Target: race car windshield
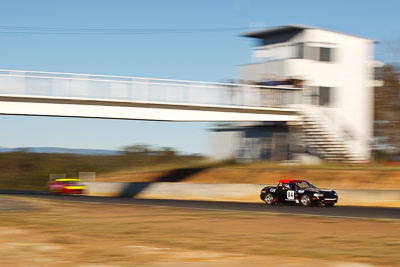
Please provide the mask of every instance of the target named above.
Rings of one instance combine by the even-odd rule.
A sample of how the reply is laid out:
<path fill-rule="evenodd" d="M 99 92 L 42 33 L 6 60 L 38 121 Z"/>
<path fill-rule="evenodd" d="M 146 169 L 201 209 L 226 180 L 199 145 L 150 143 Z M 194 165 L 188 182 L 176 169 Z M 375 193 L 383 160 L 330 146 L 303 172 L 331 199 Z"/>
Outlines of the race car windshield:
<path fill-rule="evenodd" d="M 315 186 L 310 183 L 306 181 L 301 181 L 303 182 L 296 182 L 295 184 L 298 188 L 302 189 L 307 188 L 316 188 Z"/>
<path fill-rule="evenodd" d="M 64 181 L 61 183 L 66 184 L 76 184 L 76 181 Z"/>

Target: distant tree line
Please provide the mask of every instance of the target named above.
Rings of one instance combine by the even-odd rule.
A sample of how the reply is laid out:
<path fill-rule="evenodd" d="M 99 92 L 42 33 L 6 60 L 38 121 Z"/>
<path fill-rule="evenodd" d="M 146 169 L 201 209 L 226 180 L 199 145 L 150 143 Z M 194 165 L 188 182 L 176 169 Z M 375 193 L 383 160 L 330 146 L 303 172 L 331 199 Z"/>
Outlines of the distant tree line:
<path fill-rule="evenodd" d="M 382 81 L 383 85 L 380 87 L 376 87 L 374 93 L 374 140 L 373 149 L 375 153 L 376 159 L 386 159 L 392 155 L 400 154 L 400 67 L 397 65 L 386 65 L 376 69 L 376 79 Z"/>
<path fill-rule="evenodd" d="M 171 164 L 182 166 L 189 165 L 204 158 L 199 155 L 181 155 L 172 148 L 152 148 L 146 145 L 132 145 L 124 148 L 124 153 L 117 155 L 89 155 L 75 154 L 53 153 L 31 153 L 23 150 L 12 152 L 0 153 L 0 189 L 27 189 L 44 190 L 49 178 L 49 174 L 65 174 L 69 177 L 77 177 L 79 172 L 95 172 L 99 174 L 118 170 L 128 168 L 134 169 L 148 166 L 150 168 L 158 165 Z"/>

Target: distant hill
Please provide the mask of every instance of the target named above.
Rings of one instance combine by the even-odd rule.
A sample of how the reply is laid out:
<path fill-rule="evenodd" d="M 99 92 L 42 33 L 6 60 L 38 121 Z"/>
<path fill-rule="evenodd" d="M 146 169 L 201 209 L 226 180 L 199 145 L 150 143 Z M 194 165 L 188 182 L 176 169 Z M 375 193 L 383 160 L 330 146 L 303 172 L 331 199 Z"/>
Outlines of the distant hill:
<path fill-rule="evenodd" d="M 14 152 L 19 151 L 24 151 L 30 153 L 60 153 L 75 154 L 96 155 L 117 155 L 122 153 L 121 151 L 113 150 L 90 149 L 74 149 L 70 148 L 50 147 L 34 147 L 12 148 L 8 148 L 0 147 L 0 153 Z"/>

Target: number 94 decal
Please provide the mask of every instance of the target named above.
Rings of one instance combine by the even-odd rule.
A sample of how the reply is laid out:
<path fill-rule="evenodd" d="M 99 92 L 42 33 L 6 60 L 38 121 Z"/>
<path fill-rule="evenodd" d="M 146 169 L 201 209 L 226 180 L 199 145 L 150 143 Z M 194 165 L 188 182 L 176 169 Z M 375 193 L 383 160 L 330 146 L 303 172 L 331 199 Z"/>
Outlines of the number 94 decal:
<path fill-rule="evenodd" d="M 288 190 L 287 193 L 287 199 L 292 200 L 294 200 L 294 191 L 292 190 Z"/>

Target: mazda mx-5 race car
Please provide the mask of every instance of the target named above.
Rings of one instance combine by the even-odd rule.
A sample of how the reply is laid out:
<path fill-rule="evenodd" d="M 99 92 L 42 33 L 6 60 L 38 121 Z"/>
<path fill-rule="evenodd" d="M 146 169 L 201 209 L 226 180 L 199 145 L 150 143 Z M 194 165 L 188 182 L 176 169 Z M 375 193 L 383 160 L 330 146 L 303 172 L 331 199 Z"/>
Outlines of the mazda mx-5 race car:
<path fill-rule="evenodd" d="M 47 185 L 47 189 L 49 193 L 56 194 L 81 194 L 83 193 L 85 189 L 85 185 L 81 184 L 79 179 L 63 178 L 59 178 L 61 179 L 56 179 L 52 181 L 50 181 Z"/>
<path fill-rule="evenodd" d="M 323 204 L 328 207 L 333 206 L 338 200 L 338 196 L 336 192 L 332 190 L 322 189 L 317 188 L 306 180 L 293 180 L 287 179 L 285 180 L 279 180 L 277 186 L 270 186 L 264 187 L 261 191 L 260 198 L 268 205 L 273 205 L 276 203 L 291 203 L 300 204 L 304 206 L 316 205 Z"/>

